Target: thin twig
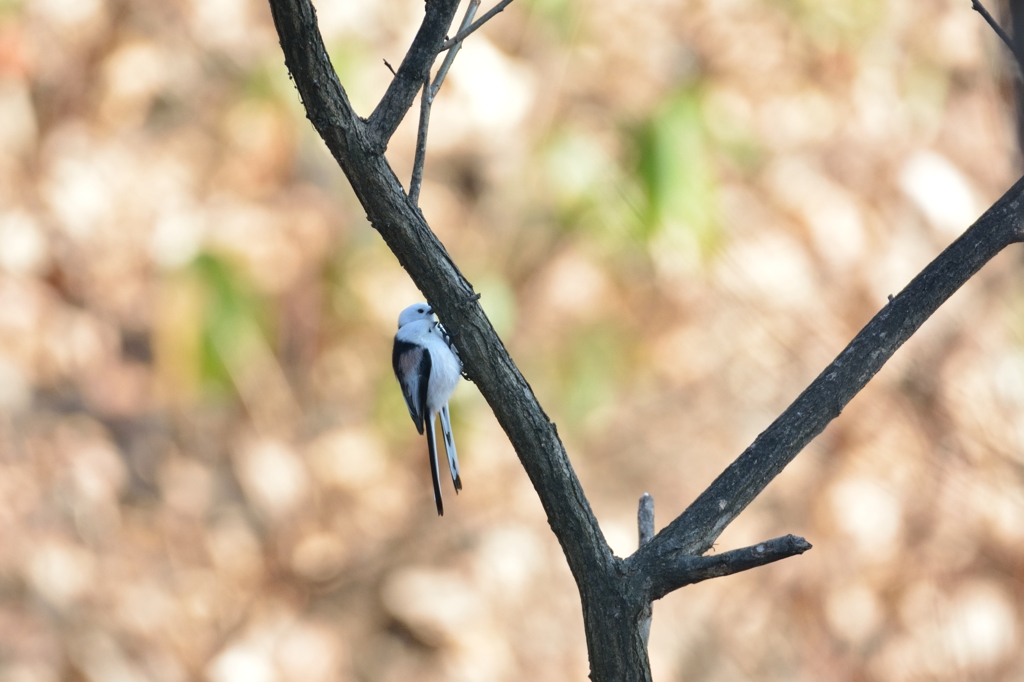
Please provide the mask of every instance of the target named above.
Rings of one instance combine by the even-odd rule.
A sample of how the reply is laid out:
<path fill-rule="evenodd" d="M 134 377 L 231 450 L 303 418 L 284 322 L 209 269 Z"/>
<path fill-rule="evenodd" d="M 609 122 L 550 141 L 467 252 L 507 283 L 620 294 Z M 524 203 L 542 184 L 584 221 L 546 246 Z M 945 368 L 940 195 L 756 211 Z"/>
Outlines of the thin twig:
<path fill-rule="evenodd" d="M 439 69 L 431 89 L 431 101 L 439 90 L 462 44 L 462 39 L 459 39 L 448 52 Z M 460 27 L 459 34 L 463 33 L 470 25 L 480 5 L 480 0 L 471 0 Z"/>
<path fill-rule="evenodd" d="M 751 546 L 710 556 L 700 556 L 684 555 L 678 556 L 673 566 L 665 566 L 673 573 L 664 588 L 666 593 L 687 585 L 748 570 L 804 553 L 813 546 L 802 537 L 786 535 Z M 653 598 L 660 598 L 663 594 L 655 593 Z"/>
<path fill-rule="evenodd" d="M 421 104 L 416 150 L 409 192 L 409 198 L 414 206 L 418 205 L 418 200 L 422 184 L 423 171 L 425 160 L 427 134 L 432 97 L 430 95 L 431 88 L 429 70 L 425 75 L 422 89 Z"/>
<path fill-rule="evenodd" d="M 454 38 L 446 40 L 442 45 L 441 50 L 447 50 L 457 45 L 469 35 L 474 32 L 494 16 L 502 11 L 508 5 L 513 1 L 511 0 L 502 0 L 502 1 L 469 27 L 461 28 Z"/>
<path fill-rule="evenodd" d="M 642 546 L 649 542 L 654 536 L 654 501 L 652 496 L 645 492 L 639 500 L 638 517 L 638 523 L 639 545 Z M 643 608 L 641 624 L 641 634 L 645 647 L 649 641 L 653 610 L 652 602 L 647 602 Z"/>
<path fill-rule="evenodd" d="M 390 70 L 393 75 L 397 77 L 397 74 L 395 70 L 392 66 L 387 60 L 388 59 L 383 59 L 383 61 L 386 67 Z"/>
<path fill-rule="evenodd" d="M 379 103 L 366 121 L 365 131 L 372 153 L 383 154 L 392 136 L 412 106 L 422 86 L 423 74 L 431 69 L 453 23 L 460 4 L 460 0 L 432 0 L 426 3 L 423 21 L 411 45 Z M 287 0 L 293 6 L 309 6 L 309 0 Z M 279 0 L 271 0 L 273 8 Z M 315 29 L 315 16 L 312 23 Z"/>
<path fill-rule="evenodd" d="M 972 8 L 981 14 L 986 21 L 1006 45 L 1014 56 L 1018 67 L 1024 73 L 1024 59 L 1015 46 L 1013 41 L 1010 37 L 1001 27 L 981 3 L 979 0 L 972 0 Z M 442 49 L 446 48 L 448 40 L 442 45 Z"/>
<path fill-rule="evenodd" d="M 455 49 L 449 50 L 431 86 L 430 71 L 426 71 L 422 89 L 421 106 L 416 149 L 409 192 L 409 197 L 415 207 L 418 203 L 418 198 L 421 190 L 423 173 L 425 161 L 426 143 L 431 105 L 461 45 L 460 42 Z M 466 27 L 471 23 L 480 4 L 480 0 L 472 0 L 460 25 L 460 29 Z"/>

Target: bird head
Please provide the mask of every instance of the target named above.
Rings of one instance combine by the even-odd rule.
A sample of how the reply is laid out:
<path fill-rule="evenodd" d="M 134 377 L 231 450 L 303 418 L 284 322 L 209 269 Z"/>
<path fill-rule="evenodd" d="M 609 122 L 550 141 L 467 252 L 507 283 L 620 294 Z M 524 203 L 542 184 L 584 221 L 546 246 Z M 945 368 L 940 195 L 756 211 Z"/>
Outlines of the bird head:
<path fill-rule="evenodd" d="M 428 304 L 420 302 L 409 306 L 401 312 L 398 318 L 398 327 L 400 328 L 412 322 L 420 320 L 434 320 L 434 315 L 432 309 Z"/>

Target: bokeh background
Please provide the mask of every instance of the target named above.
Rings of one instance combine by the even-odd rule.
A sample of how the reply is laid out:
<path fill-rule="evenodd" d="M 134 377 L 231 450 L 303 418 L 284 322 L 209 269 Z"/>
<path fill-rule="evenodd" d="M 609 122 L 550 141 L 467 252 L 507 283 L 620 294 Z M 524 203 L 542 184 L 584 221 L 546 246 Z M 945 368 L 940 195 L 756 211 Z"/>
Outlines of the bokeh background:
<path fill-rule="evenodd" d="M 456 498 L 446 482 L 446 517 L 435 517 L 423 439 L 416 435 L 389 367 L 396 315 L 420 295 L 367 222 L 342 175 L 305 118 L 283 64 L 266 3 L 253 0 L 4 0 L 0 2 L 0 682 L 238 682 L 383 680 L 585 680 L 588 669 L 577 592 L 528 480 L 477 390 L 463 382 L 452 406 L 466 489 Z M 636 500 L 647 490 L 656 500 L 658 527 L 677 515 L 807 384 L 879 308 L 1014 181 L 1020 167 L 1012 105 L 1015 67 L 967 0 L 518 0 L 465 45 L 434 107 L 421 205 L 558 427 L 608 539 L 621 557 L 636 549 Z M 686 588 L 656 603 L 650 653 L 656 680 L 1024 680 L 1024 288 L 1018 247 L 996 259 L 935 315 L 843 413 L 721 537 L 718 551 L 793 532 L 809 538 L 814 551 L 767 568 Z M 335 65 L 359 113 L 370 113 L 419 25 L 422 0 L 317 0 L 320 22 Z M 388 158 L 406 183 L 414 148 L 415 111 L 390 144 Z"/>

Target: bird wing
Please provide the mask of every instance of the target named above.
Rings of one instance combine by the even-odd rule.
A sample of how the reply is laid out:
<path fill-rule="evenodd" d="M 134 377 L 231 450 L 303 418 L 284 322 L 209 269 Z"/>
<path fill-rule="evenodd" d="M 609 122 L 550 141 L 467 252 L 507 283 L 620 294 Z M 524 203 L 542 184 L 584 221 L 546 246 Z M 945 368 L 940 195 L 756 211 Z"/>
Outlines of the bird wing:
<path fill-rule="evenodd" d="M 420 434 L 424 434 L 424 421 L 427 416 L 425 407 L 431 366 L 431 359 L 428 350 L 420 345 L 400 340 L 396 338 L 394 343 L 393 354 L 393 368 L 400 385 L 407 407 L 417 429 Z"/>

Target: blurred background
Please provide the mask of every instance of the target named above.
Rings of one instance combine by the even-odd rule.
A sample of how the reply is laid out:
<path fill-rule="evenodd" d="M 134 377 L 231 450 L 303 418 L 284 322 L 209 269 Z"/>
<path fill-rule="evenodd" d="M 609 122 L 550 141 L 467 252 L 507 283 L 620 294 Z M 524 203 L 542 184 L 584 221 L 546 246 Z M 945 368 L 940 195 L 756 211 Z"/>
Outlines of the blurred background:
<path fill-rule="evenodd" d="M 0 0 L 0 682 L 239 682 L 385 680 L 585 680 L 588 668 L 577 592 L 537 499 L 511 448 L 476 389 L 463 381 L 451 404 L 466 489 L 457 497 L 445 481 L 446 516 L 435 516 L 426 457 L 390 370 L 391 340 L 399 310 L 422 297 L 378 237 L 304 115 L 285 69 L 266 3 L 253 0 Z M 636 501 L 645 490 L 655 496 L 658 528 L 673 518 L 804 388 L 878 309 L 1013 183 L 1020 168 L 1012 90 L 1018 76 L 1002 45 L 965 0 L 518 0 L 466 43 L 434 106 L 421 205 L 430 223 L 478 292 L 496 327 L 558 428 L 609 541 L 620 557 L 636 549 Z M 808 537 L 814 551 L 762 569 L 685 588 L 655 604 L 650 654 L 656 680 L 1024 680 L 1024 302 L 1020 248 L 1010 248 L 945 305 L 835 421 L 721 537 L 719 552 L 790 532 Z M 317 11 L 330 55 L 359 113 L 369 115 L 422 18 L 422 0 L 317 0 Z M 392 141 L 387 157 L 407 184 L 414 149 L 415 110 Z"/>

